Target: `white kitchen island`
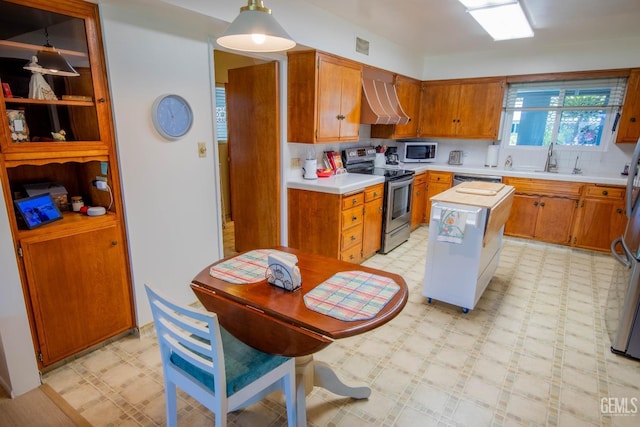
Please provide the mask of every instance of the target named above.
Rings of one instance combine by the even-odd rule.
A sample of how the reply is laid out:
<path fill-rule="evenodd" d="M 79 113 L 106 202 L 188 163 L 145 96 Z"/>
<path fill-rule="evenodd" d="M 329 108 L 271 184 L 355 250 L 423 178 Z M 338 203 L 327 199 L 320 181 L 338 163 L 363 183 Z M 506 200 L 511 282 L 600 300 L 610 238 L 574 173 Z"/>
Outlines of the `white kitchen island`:
<path fill-rule="evenodd" d="M 463 312 L 467 312 L 475 307 L 494 274 L 499 262 L 504 225 L 509 215 L 513 199 L 514 187 L 498 183 L 474 182 L 465 182 L 431 198 L 432 203 L 423 292 L 430 302 L 434 299 L 462 307 Z"/>

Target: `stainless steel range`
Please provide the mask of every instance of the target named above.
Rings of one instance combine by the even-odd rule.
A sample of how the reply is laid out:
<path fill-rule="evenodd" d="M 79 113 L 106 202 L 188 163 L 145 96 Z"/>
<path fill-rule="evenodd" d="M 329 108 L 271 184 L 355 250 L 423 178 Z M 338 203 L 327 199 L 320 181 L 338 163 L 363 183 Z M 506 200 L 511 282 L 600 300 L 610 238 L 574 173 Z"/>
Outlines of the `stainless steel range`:
<path fill-rule="evenodd" d="M 410 226 L 414 175 L 414 171 L 402 169 L 396 165 L 384 167 L 374 167 L 376 148 L 370 147 L 346 149 L 342 152 L 343 162 L 348 172 L 384 176 L 385 180 L 383 219 L 380 253 L 386 254 L 407 240 L 410 234 Z"/>

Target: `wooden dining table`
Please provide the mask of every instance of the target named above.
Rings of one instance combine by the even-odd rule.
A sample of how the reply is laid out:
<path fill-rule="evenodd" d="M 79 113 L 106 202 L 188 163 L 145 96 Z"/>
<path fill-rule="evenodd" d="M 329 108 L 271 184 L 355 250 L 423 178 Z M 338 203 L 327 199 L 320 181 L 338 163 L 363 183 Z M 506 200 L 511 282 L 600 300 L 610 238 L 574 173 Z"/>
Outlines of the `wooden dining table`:
<path fill-rule="evenodd" d="M 326 363 L 314 360 L 313 354 L 326 347 L 336 340 L 361 334 L 383 325 L 400 313 L 408 300 L 408 289 L 405 281 L 400 275 L 286 247 L 278 246 L 269 249 L 296 255 L 302 279 L 301 287 L 292 292 L 268 283 L 267 279 L 252 283 L 231 283 L 210 274 L 211 268 L 231 258 L 226 258 L 208 266 L 195 276 L 191 284 L 192 290 L 205 308 L 217 314 L 221 325 L 234 336 L 252 347 L 267 353 L 288 356 L 296 358 L 296 390 L 298 425 L 306 425 L 306 412 L 305 397 L 314 386 L 323 387 L 339 395 L 360 399 L 369 397 L 371 392 L 368 386 L 349 386 L 343 383 Z M 350 321 L 340 319 L 309 309 L 305 304 L 303 296 L 336 274 L 350 271 L 365 272 L 392 279 L 400 288 L 376 315 L 370 319 Z"/>

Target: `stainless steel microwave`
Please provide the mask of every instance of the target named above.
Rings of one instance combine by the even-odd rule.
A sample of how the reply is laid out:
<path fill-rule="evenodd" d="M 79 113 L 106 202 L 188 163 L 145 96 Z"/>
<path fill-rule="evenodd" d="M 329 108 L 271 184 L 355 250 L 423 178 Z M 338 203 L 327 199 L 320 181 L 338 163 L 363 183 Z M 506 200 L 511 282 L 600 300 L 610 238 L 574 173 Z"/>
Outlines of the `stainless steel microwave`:
<path fill-rule="evenodd" d="M 435 162 L 437 151 L 437 142 L 427 141 L 407 141 L 403 142 L 400 142 L 398 146 L 398 154 L 400 162 L 412 163 Z"/>

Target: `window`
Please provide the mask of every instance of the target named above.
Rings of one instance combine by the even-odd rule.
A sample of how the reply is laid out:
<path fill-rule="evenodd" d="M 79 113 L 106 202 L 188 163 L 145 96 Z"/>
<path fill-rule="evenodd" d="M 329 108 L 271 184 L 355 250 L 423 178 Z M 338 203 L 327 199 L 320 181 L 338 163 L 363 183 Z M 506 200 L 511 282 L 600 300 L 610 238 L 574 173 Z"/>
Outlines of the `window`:
<path fill-rule="evenodd" d="M 217 137 L 218 141 L 228 141 L 227 128 L 226 100 L 226 92 L 224 86 L 216 86 L 215 91 L 216 115 L 216 125 Z"/>
<path fill-rule="evenodd" d="M 531 83 L 514 83 L 509 86 L 506 103 L 505 129 L 503 139 L 508 146 L 549 146 L 552 142 L 558 146 L 589 147 L 604 147 L 611 136 L 614 123 L 618 110 L 621 105 L 626 85 L 626 78 L 603 78 L 603 79 L 539 82 Z"/>

